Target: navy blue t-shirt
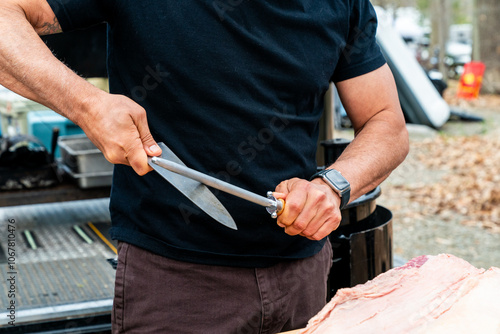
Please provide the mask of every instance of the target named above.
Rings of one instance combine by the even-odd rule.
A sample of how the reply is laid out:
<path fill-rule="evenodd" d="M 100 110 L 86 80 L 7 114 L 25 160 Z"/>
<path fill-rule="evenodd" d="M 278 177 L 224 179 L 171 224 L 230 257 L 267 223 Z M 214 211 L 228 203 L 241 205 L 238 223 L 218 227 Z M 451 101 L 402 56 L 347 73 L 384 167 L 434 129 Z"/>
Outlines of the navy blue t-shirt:
<path fill-rule="evenodd" d="M 330 81 L 341 81 L 373 71 L 386 63 L 375 42 L 376 18 L 369 0 L 279 0 L 271 1 L 249 0 L 230 1 L 226 0 L 140 1 L 120 0 L 48 0 L 65 32 L 102 22 L 108 22 L 108 67 L 111 93 L 127 95 L 145 108 L 152 134 L 156 141 L 165 142 L 187 166 L 263 195 L 284 180 L 296 177 L 308 179 L 316 170 L 316 148 L 318 136 L 318 124 L 324 105 L 323 98 Z M 325 241 L 312 241 L 300 236 L 287 236 L 263 207 L 220 192 L 215 193 L 237 223 L 238 231 L 224 227 L 205 214 L 156 173 L 139 176 L 128 166 L 116 165 L 114 172 L 111 200 L 112 237 L 174 259 L 199 263 L 252 267 L 268 266 L 282 260 L 308 257 L 319 251 Z"/>

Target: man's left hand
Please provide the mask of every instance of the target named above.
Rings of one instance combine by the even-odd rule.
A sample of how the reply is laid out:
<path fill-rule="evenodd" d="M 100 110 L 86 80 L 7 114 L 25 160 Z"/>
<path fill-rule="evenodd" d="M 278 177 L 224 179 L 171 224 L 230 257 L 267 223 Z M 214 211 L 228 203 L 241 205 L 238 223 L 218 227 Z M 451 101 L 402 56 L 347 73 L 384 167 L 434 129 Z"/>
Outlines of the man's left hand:
<path fill-rule="evenodd" d="M 312 240 L 320 240 L 327 236 L 339 226 L 341 220 L 340 203 L 340 197 L 325 183 L 320 179 L 316 179 L 310 182 L 306 180 L 297 178 L 293 178 L 282 182 L 276 187 L 275 197 L 286 200 L 285 209 L 278 218 L 277 223 L 280 227 L 284 228 L 286 233 L 290 235 L 300 235 Z"/>

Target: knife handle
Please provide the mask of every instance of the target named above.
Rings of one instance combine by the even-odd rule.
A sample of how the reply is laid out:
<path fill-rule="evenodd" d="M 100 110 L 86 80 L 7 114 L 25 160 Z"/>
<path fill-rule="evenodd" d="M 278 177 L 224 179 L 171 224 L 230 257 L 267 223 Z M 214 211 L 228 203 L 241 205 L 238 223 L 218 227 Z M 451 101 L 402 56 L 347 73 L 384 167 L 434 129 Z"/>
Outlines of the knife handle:
<path fill-rule="evenodd" d="M 279 202 L 281 202 L 281 207 L 278 211 L 277 209 L 276 215 L 278 216 L 281 215 L 285 208 L 285 201 L 282 199 L 278 199 Z M 279 206 L 278 207 L 279 209 Z"/>

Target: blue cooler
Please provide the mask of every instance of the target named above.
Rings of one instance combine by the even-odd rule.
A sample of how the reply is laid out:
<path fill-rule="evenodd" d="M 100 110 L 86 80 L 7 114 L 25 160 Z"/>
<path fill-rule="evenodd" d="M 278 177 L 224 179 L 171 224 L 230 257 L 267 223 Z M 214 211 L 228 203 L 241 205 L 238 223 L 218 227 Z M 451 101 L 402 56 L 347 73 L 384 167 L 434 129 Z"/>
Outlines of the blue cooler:
<path fill-rule="evenodd" d="M 43 111 L 36 111 L 28 113 L 27 117 L 28 121 L 28 134 L 32 135 L 38 138 L 49 151 L 51 147 L 52 133 L 55 127 L 59 128 L 59 135 L 63 136 L 83 134 L 83 130 L 68 119 L 51 110 L 45 110 Z M 59 148 L 56 147 L 55 157 L 60 157 Z"/>

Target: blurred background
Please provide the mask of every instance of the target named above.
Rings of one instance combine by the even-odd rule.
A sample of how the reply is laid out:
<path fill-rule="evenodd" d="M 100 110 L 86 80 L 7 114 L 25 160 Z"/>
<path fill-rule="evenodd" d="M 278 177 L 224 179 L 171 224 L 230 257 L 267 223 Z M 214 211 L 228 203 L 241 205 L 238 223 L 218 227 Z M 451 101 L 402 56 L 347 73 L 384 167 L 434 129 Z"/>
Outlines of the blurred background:
<path fill-rule="evenodd" d="M 500 36 L 497 32 L 500 28 L 500 22 L 497 17 L 500 12 L 500 4 L 494 0 L 373 0 L 373 4 L 382 8 L 389 14 L 393 22 L 393 26 L 404 39 L 421 65 L 427 70 L 437 70 L 442 74 L 445 81 L 449 79 L 458 79 L 463 72 L 463 65 L 473 60 L 477 60 L 483 62 L 488 70 L 484 75 L 482 89 L 484 93 L 500 93 Z"/>
<path fill-rule="evenodd" d="M 465 259 L 477 267 L 500 267 L 500 33 L 500 3 L 495 0 L 373 0 L 379 20 L 377 40 L 395 78 L 399 96 L 410 136 L 410 153 L 406 160 L 384 183 L 343 210 L 341 227 L 330 236 L 334 250 L 334 271 L 329 281 L 332 297 L 336 289 L 362 283 L 391 268 L 403 264 L 415 256 L 449 253 Z M 43 106 L 0 87 L 0 221 L 16 221 L 17 322 L 18 327 L 7 326 L 8 310 L 0 311 L 0 333 L 110 333 L 110 318 L 116 261 L 116 242 L 109 237 L 110 218 L 108 208 L 113 168 L 77 125 Z M 57 57 L 90 82 L 103 90 L 108 91 L 106 67 L 106 25 L 99 25 L 91 29 L 44 37 L 45 42 Z M 317 159 L 319 169 L 333 162 L 354 136 L 349 120 L 332 84 L 326 96 L 325 113 L 321 125 Z M 6 228 L 0 231 L 0 265 L 5 266 L 9 263 Z M 7 305 L 11 301 L 4 292 L 0 297 L 0 305 Z M 9 282 L 2 280 L 0 290 L 7 291 Z"/>

